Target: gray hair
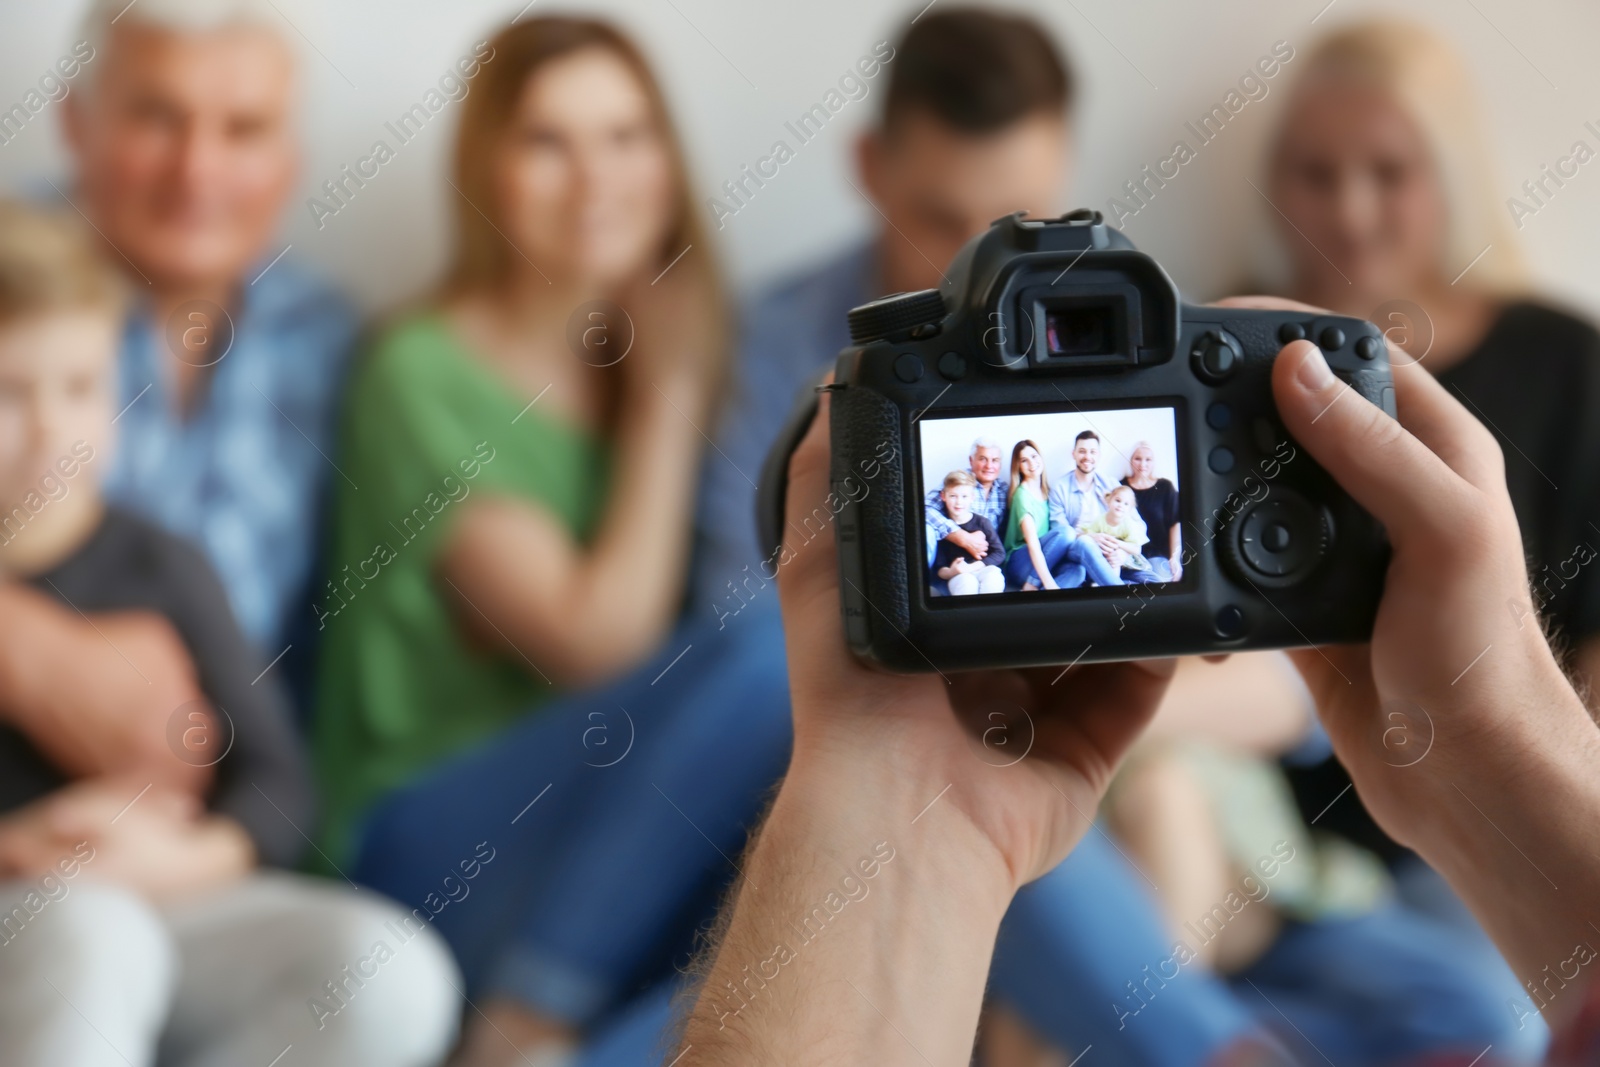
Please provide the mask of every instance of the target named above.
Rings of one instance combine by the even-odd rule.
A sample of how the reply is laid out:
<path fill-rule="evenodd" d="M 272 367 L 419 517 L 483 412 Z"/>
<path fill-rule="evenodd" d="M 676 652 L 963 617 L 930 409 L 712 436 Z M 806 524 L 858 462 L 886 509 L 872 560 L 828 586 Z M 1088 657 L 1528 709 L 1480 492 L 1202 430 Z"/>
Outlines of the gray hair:
<path fill-rule="evenodd" d="M 976 437 L 973 442 L 969 453 L 969 457 L 975 455 L 980 448 L 992 448 L 999 452 L 1003 451 L 997 440 L 987 435 Z"/>
<path fill-rule="evenodd" d="M 97 55 L 103 52 L 111 34 L 113 24 L 123 20 L 180 33 L 205 33 L 233 27 L 254 27 L 273 31 L 298 59 L 300 50 L 298 36 L 289 18 L 272 0 L 132 0 L 92 0 L 80 26 L 79 36 L 93 47 Z M 84 72 L 92 77 L 100 65 L 92 63 Z M 301 6 L 285 0 L 283 4 L 293 12 Z"/>

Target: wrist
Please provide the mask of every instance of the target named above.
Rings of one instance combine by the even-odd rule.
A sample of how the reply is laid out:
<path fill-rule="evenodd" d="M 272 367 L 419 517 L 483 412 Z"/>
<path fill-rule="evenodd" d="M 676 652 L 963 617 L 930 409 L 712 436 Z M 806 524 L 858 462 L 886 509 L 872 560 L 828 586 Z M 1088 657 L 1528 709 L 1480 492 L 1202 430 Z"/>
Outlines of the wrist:
<path fill-rule="evenodd" d="M 835 845 L 848 849 L 851 842 L 885 843 L 896 851 L 898 869 L 909 877 L 930 879 L 928 890 L 964 902 L 978 923 L 992 921 L 996 928 L 1017 888 L 1009 866 L 995 843 L 967 817 L 954 795 L 953 777 L 914 752 L 878 751 L 805 743 L 797 735 L 795 753 L 771 818 L 800 835 L 805 847 L 825 852 Z"/>

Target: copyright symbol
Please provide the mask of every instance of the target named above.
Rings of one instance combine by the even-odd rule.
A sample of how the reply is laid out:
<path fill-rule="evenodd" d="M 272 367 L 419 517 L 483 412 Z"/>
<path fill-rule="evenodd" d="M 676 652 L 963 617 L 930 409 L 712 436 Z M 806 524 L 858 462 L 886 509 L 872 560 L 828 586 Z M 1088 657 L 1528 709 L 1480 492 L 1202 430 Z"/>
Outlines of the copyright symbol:
<path fill-rule="evenodd" d="M 221 761 L 231 749 L 235 735 L 233 723 L 224 709 L 201 699 L 182 704 L 172 712 L 167 723 L 166 736 L 169 749 L 182 762 L 193 767 L 211 767 Z"/>

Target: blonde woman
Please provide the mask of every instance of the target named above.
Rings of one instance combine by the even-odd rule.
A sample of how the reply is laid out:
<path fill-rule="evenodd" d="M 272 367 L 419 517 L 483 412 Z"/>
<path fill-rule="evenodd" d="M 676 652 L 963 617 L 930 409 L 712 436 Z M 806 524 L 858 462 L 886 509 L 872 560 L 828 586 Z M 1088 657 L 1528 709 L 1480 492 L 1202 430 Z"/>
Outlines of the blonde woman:
<path fill-rule="evenodd" d="M 1563 179 L 1537 175 L 1512 197 L 1497 186 L 1468 65 L 1433 33 L 1409 23 L 1383 20 L 1357 23 L 1326 38 L 1306 57 L 1268 158 L 1267 192 L 1279 210 L 1277 242 L 1289 265 L 1286 296 L 1343 313 L 1374 317 L 1397 345 L 1433 373 L 1495 432 L 1505 453 L 1508 483 L 1532 565 L 1533 603 L 1564 635 L 1574 666 L 1591 681 L 1600 669 L 1600 573 L 1582 564 L 1581 545 L 1600 545 L 1600 419 L 1600 335 L 1587 323 L 1531 295 L 1515 231 L 1560 224 L 1558 213 L 1541 210 Z"/>
<path fill-rule="evenodd" d="M 1284 296 L 1379 322 L 1395 345 L 1395 358 L 1419 360 L 1500 437 L 1510 491 L 1536 575 L 1533 601 L 1507 607 L 1506 626 L 1531 625 L 1542 607 L 1573 640 L 1579 663 L 1593 664 L 1600 625 L 1600 584 L 1570 557 L 1588 523 L 1600 520 L 1600 442 L 1592 412 L 1600 402 L 1600 337 L 1582 321 L 1529 299 L 1509 208 L 1497 192 L 1467 66 L 1435 34 L 1410 24 L 1381 19 L 1335 30 L 1304 54 L 1265 162 L 1267 194 Z M 1224 667 L 1229 702 L 1208 699 L 1203 685 L 1212 668 L 1184 665 L 1162 712 L 1177 743 L 1132 763 L 1111 806 L 1111 819 L 1160 885 L 1174 919 L 1191 914 L 1272 841 L 1288 840 L 1311 852 L 1306 818 L 1324 835 L 1301 873 L 1319 873 L 1296 887 L 1277 886 L 1269 922 L 1219 945 L 1218 967 L 1312 959 L 1311 945 L 1336 939 L 1351 958 L 1342 973 L 1327 956 L 1313 966 L 1322 997 L 1350 1010 L 1334 1047 L 1314 1037 L 1323 1053 L 1342 1062 L 1370 1050 L 1389 1061 L 1449 1048 L 1486 1047 L 1516 1062 L 1536 1061 L 1545 1032 L 1532 1003 L 1444 884 L 1375 828 L 1334 760 L 1288 770 L 1300 807 L 1272 763 L 1242 753 L 1276 756 L 1289 738 L 1246 728 L 1307 703 L 1280 655 L 1233 656 Z M 1424 755 L 1432 729 L 1419 712 L 1402 710 L 1378 743 L 1397 768 Z M 1455 996 L 1403 1018 L 1390 1007 L 1397 988 L 1438 987 L 1455 984 Z M 1382 903 L 1392 873 L 1401 903 Z M 1302 748 L 1296 762 L 1317 760 L 1315 740 Z"/>

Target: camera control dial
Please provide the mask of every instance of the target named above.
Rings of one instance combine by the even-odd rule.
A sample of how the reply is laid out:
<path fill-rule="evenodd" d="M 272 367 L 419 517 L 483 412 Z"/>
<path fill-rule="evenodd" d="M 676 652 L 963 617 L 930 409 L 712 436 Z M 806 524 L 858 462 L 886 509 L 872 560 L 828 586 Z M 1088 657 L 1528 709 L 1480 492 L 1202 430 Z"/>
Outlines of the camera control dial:
<path fill-rule="evenodd" d="M 912 292 L 895 294 L 878 299 L 849 310 L 848 319 L 851 341 L 856 344 L 864 344 L 910 330 L 919 326 L 941 323 L 945 315 L 944 301 L 938 288 Z"/>
<path fill-rule="evenodd" d="M 1332 520 L 1325 509 L 1293 491 L 1279 487 L 1267 498 L 1245 509 L 1230 522 L 1221 543 L 1223 559 L 1234 573 L 1254 585 L 1277 588 L 1295 585 L 1310 576 L 1330 550 L 1333 538 Z"/>

